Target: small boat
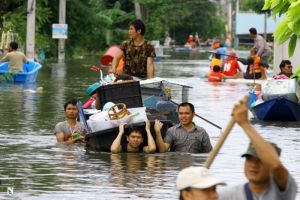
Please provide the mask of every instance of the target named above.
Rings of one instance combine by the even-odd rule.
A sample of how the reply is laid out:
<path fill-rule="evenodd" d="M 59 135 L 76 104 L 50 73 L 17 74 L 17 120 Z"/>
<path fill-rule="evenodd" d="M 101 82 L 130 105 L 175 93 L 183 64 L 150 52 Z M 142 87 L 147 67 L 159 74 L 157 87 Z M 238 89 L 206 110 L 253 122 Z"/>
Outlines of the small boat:
<path fill-rule="evenodd" d="M 250 110 L 253 114 L 255 118 L 265 121 L 300 121 L 300 106 L 299 102 L 300 92 L 300 88 L 298 82 L 294 79 L 286 79 L 278 80 L 272 79 L 263 83 L 261 87 L 261 97 L 257 98 L 255 92 L 250 92 L 250 102 L 249 104 Z"/>
<path fill-rule="evenodd" d="M 284 97 L 279 97 L 277 98 L 271 99 L 263 102 L 263 103 L 257 105 L 250 109 L 254 116 L 256 118 L 263 121 L 300 121 L 300 104 L 294 102 Z"/>
<path fill-rule="evenodd" d="M 186 100 L 187 102 L 189 86 L 159 78 L 150 79 L 141 81 L 132 81 L 116 84 L 112 84 L 105 86 L 99 88 L 101 95 L 100 100 L 103 104 L 109 102 L 119 103 L 121 102 L 126 104 L 129 109 L 141 109 L 141 107 L 145 107 L 147 117 L 151 124 L 151 132 L 155 140 L 154 127 L 154 120 L 157 119 L 161 121 L 164 125 L 161 131 L 163 137 L 164 137 L 168 128 L 179 122 L 178 117 L 176 112 L 177 104 L 173 100 L 177 100 L 181 102 Z M 86 137 L 87 146 L 89 150 L 109 152 L 112 143 L 118 134 L 118 126 L 117 126 L 98 131 L 88 131 L 90 132 Z M 146 123 L 142 122 L 134 123 L 125 126 L 125 132 L 130 128 L 137 127 L 144 131 Z M 81 119 L 84 123 L 88 130 L 91 130 L 88 124 L 85 120 L 84 110 L 79 105 Z M 173 92 L 171 94 L 172 100 L 165 100 L 166 95 L 165 92 L 167 90 Z M 147 145 L 147 140 L 145 136 L 144 144 Z M 124 136 L 123 140 L 127 139 Z"/>
<path fill-rule="evenodd" d="M 152 40 L 151 43 L 154 47 L 156 56 L 154 59 L 155 62 L 159 62 L 160 60 L 164 58 L 168 58 L 172 56 L 170 55 L 166 55 L 164 54 L 164 50 L 166 47 L 160 45 L 160 41 L 158 40 Z"/>
<path fill-rule="evenodd" d="M 142 94 L 143 97 L 146 97 L 150 95 L 153 95 L 158 98 L 159 97 L 161 98 L 163 94 L 162 95 L 162 90 L 166 89 L 167 88 L 171 89 L 171 99 L 172 99 L 178 102 L 187 102 L 188 100 L 189 93 L 189 89 L 192 88 L 191 86 L 171 80 L 167 80 L 163 78 L 157 77 L 154 78 L 145 80 L 141 80 L 140 82 Z"/>
<path fill-rule="evenodd" d="M 162 59 L 169 58 L 172 56 L 170 55 L 156 55 L 156 57 L 154 59 L 155 62 L 158 62 Z"/>
<path fill-rule="evenodd" d="M 175 47 L 174 50 L 176 52 L 184 53 L 188 53 L 193 49 L 191 47 Z"/>
<path fill-rule="evenodd" d="M 18 73 L 8 71 L 9 66 L 9 62 L 5 62 L 0 64 L 0 76 L 1 80 L 10 83 L 32 83 L 36 82 L 36 80 L 38 73 L 41 68 L 42 67 L 40 63 L 32 61 L 27 62 L 29 63 L 24 63 L 23 66 L 23 72 L 16 72 Z"/>

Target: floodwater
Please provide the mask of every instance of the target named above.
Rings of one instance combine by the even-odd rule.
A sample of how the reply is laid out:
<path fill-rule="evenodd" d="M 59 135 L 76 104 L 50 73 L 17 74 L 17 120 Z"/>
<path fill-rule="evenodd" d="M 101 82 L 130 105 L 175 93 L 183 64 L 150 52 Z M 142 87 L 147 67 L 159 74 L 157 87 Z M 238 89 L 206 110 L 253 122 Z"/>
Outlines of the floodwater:
<path fill-rule="evenodd" d="M 178 199 L 178 193 L 175 189 L 175 182 L 177 174 L 182 168 L 192 165 L 202 166 L 208 154 L 195 154 L 173 153 L 145 155 L 141 154 L 134 154 L 112 155 L 108 153 L 103 153 L 86 151 L 83 147 L 75 145 L 57 145 L 53 130 L 56 123 L 64 120 L 63 109 L 64 102 L 70 98 L 77 98 L 84 102 L 89 98 L 84 91 L 89 85 L 98 80 L 100 74 L 89 69 L 91 65 L 96 64 L 98 59 L 88 59 L 72 61 L 64 65 L 45 63 L 39 75 L 37 83 L 30 85 L 16 85 L 0 84 L 0 178 L 0 199 L 27 199 L 31 200 L 52 199 L 148 199 Z M 231 111 L 234 104 L 247 93 L 249 86 L 245 84 L 222 83 L 212 84 L 201 78 L 208 70 L 208 60 L 202 60 L 198 53 L 193 52 L 189 54 L 173 54 L 171 58 L 162 60 L 156 64 L 156 76 L 178 81 L 194 87 L 190 90 L 189 100 L 196 106 L 196 113 L 220 126 L 225 128 L 230 118 Z M 300 122 L 261 122 L 250 119 L 253 124 L 263 137 L 278 144 L 283 149 L 281 160 L 300 186 L 300 173 L 299 169 L 300 157 Z M 230 185 L 244 183 L 243 166 L 244 161 L 240 156 L 247 147 L 249 140 L 240 128 L 236 125 L 225 142 L 223 147 L 211 167 L 211 171 Z M 219 129 L 196 117 L 195 122 L 206 129 L 214 145 L 221 133 Z M 36 92 L 36 87 L 43 87 L 43 93 Z M 296 199 L 300 199 L 300 193 Z"/>

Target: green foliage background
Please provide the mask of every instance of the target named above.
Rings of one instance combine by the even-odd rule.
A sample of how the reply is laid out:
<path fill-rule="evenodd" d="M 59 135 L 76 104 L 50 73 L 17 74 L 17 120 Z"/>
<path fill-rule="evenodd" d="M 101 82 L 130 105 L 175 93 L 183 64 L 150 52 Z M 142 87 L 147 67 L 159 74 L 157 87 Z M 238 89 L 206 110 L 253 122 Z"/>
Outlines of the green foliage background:
<path fill-rule="evenodd" d="M 68 25 L 68 38 L 66 41 L 66 51 L 69 58 L 76 55 L 92 54 L 99 51 L 102 51 L 112 44 L 118 44 L 128 38 L 128 23 L 135 18 L 134 5 L 134 0 L 67 0 L 66 22 Z M 146 38 L 150 40 L 158 40 L 163 41 L 165 37 L 165 33 L 168 32 L 178 45 L 183 45 L 189 34 L 194 34 L 197 32 L 203 40 L 215 37 L 222 38 L 225 33 L 225 24 L 224 17 L 218 14 L 216 5 L 210 1 L 202 0 L 139 0 L 142 9 L 143 19 L 147 26 Z M 36 3 L 36 49 L 43 49 L 46 53 L 48 57 L 57 57 L 57 40 L 52 39 L 52 23 L 58 23 L 59 0 L 38 0 Z M 26 23 L 27 1 L 19 0 L 1 0 L 0 11 L 0 31 L 11 31 L 17 34 L 17 41 L 23 46 L 25 46 L 26 38 Z"/>
<path fill-rule="evenodd" d="M 272 15 L 275 19 L 277 17 L 275 16 L 285 15 L 285 18 L 280 22 L 275 31 L 274 34 L 275 39 L 278 44 L 281 44 L 285 42 L 289 39 L 290 39 L 289 44 L 288 53 L 290 57 L 293 55 L 296 47 L 297 39 L 300 35 L 300 0 L 280 0 L 282 1 L 274 0 L 265 0 L 265 4 L 264 5 L 263 10 L 271 10 Z"/>
<path fill-rule="evenodd" d="M 244 0 L 240 1 L 240 10 L 243 11 L 248 11 L 250 10 L 255 12 L 259 14 L 265 13 L 266 12 L 270 12 L 268 11 L 262 10 L 262 9 L 264 5 L 265 0 Z"/>

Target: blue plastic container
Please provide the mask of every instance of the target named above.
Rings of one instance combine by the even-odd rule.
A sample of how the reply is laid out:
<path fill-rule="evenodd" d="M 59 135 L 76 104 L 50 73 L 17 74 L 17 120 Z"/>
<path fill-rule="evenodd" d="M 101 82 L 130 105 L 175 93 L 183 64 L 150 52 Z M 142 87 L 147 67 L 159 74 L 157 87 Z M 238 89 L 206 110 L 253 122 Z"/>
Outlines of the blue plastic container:
<path fill-rule="evenodd" d="M 146 98 L 143 103 L 146 108 L 149 108 L 156 109 L 156 105 L 158 101 L 157 100 L 155 96 L 151 96 L 147 98 Z"/>
<path fill-rule="evenodd" d="M 254 91 L 250 91 L 249 93 L 248 108 L 252 108 L 253 107 L 255 102 L 257 99 L 257 97 Z"/>
<path fill-rule="evenodd" d="M 40 65 L 42 64 L 33 61 L 29 61 L 27 64 L 23 64 L 23 72 L 10 72 L 8 71 L 9 67 L 9 62 L 5 62 L 0 64 L 0 77 L 5 77 L 1 79 L 6 79 L 7 82 L 20 83 L 32 83 L 36 82 L 36 80 L 38 73 L 42 66 Z"/>
<path fill-rule="evenodd" d="M 97 89 L 101 87 L 101 84 L 98 82 L 97 82 L 93 84 L 88 87 L 86 91 L 89 96 L 91 96 L 95 93 Z"/>

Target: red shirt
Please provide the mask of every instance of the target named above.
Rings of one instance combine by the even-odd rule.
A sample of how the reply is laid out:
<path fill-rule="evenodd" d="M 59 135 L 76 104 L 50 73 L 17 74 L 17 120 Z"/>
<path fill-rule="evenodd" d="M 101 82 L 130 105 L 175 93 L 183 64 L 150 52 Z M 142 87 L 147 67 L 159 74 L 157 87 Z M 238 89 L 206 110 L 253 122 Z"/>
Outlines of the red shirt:
<path fill-rule="evenodd" d="M 238 70 L 241 71 L 241 69 L 237 61 L 238 60 L 228 60 L 230 61 L 225 61 L 224 65 L 223 74 L 227 76 L 234 76 L 237 72 Z"/>
<path fill-rule="evenodd" d="M 208 81 L 211 82 L 221 82 L 222 80 L 223 75 L 222 72 L 216 72 L 210 71 L 209 75 L 208 76 Z"/>

